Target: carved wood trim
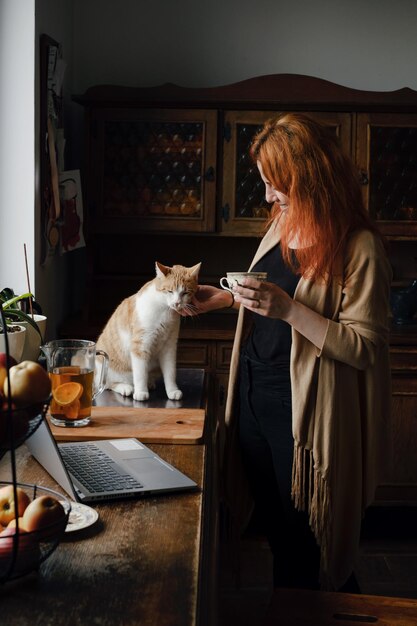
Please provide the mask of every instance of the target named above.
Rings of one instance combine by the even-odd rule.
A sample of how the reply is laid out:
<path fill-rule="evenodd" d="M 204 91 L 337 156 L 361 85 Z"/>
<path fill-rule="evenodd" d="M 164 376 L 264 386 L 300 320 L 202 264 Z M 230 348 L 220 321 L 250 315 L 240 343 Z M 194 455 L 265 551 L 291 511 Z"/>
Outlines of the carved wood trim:
<path fill-rule="evenodd" d="M 320 78 L 295 74 L 278 74 L 255 77 L 229 85 L 202 88 L 184 87 L 170 83 L 152 87 L 133 87 L 106 85 L 91 86 L 83 95 L 75 95 L 73 100 L 85 106 L 115 105 L 132 106 L 172 106 L 229 108 L 282 108 L 319 110 L 353 110 L 358 111 L 375 110 L 396 112 L 417 111 L 417 92 L 407 87 L 397 90 L 388 92 L 367 91 L 349 88 Z"/>

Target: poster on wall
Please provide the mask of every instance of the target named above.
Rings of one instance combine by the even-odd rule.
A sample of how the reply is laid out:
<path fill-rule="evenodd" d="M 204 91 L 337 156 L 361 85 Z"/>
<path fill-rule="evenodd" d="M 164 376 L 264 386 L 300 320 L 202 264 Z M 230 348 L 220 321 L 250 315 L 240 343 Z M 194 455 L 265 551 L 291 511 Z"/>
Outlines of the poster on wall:
<path fill-rule="evenodd" d="M 63 254 L 85 246 L 83 231 L 83 207 L 80 174 L 79 170 L 65 171 L 65 131 L 63 121 L 63 85 L 66 68 L 61 45 L 47 35 L 40 35 L 40 124 L 41 134 L 40 167 L 41 245 L 41 264 L 51 263 L 57 253 Z"/>
<path fill-rule="evenodd" d="M 83 233 L 83 208 L 80 170 L 71 170 L 61 172 L 59 178 L 60 202 L 61 213 L 59 222 L 60 238 L 60 250 L 61 254 L 86 246 Z"/>
<path fill-rule="evenodd" d="M 62 49 L 60 44 L 47 35 L 41 35 L 40 40 L 40 158 L 40 191 L 41 261 L 42 265 L 50 262 L 58 249 L 59 239 L 59 231 L 58 222 L 60 214 L 59 179 L 59 168 L 56 145 L 57 130 L 62 128 L 62 86 L 65 69 L 65 64 L 62 58 Z"/>

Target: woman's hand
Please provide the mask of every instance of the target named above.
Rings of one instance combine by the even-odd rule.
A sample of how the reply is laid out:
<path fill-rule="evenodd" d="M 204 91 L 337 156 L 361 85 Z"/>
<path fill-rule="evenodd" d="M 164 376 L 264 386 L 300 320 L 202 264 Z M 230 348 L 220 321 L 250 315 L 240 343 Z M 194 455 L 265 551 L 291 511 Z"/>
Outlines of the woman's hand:
<path fill-rule="evenodd" d="M 240 285 L 235 287 L 234 291 L 235 301 L 241 304 L 246 308 L 256 313 L 267 317 L 286 320 L 289 316 L 294 303 L 293 299 L 283 290 L 273 283 L 265 282 L 250 278 L 244 278 Z"/>
<path fill-rule="evenodd" d="M 236 287 L 234 291 L 235 301 L 250 310 L 261 315 L 272 318 L 276 318 L 284 320 L 321 350 L 326 336 L 329 320 L 303 304 L 291 298 L 288 294 L 275 284 L 266 282 L 262 282 L 251 279 L 245 278 L 240 286 Z"/>
<path fill-rule="evenodd" d="M 186 308 L 181 311 L 181 315 L 186 316 L 193 316 L 211 311 L 230 307 L 233 301 L 231 292 L 209 285 L 199 285 L 197 291 L 190 304 Z"/>

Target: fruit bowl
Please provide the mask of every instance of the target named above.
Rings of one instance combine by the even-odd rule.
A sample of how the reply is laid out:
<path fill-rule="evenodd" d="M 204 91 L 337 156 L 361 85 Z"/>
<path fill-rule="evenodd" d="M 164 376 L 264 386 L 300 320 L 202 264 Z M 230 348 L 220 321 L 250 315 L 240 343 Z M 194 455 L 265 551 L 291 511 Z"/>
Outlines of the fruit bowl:
<path fill-rule="evenodd" d="M 46 415 L 49 404 L 49 398 L 48 401 L 25 407 L 19 408 L 9 408 L 6 401 L 0 408 L 0 460 L 5 453 L 13 447 L 15 449 L 34 433 Z"/>
<path fill-rule="evenodd" d="M 65 531 L 71 509 L 70 501 L 64 496 L 48 488 L 32 484 L 17 483 L 16 487 L 20 489 L 20 494 L 25 493 L 31 502 L 26 509 L 23 517 L 13 518 L 12 525 L 18 524 L 20 530 L 17 534 L 15 527 L 10 526 L 6 527 L 0 525 L 0 582 L 18 578 L 38 569 L 41 563 L 47 559 L 56 548 Z M 52 498 L 60 503 L 61 509 L 56 503 L 48 508 L 42 503 Z M 37 526 L 36 530 L 23 530 L 23 522 Z M 0 481 L 0 488 L 13 485 L 13 483 Z M 29 506 L 31 507 L 30 515 L 28 515 Z M 40 527 L 39 519 L 43 519 Z"/>

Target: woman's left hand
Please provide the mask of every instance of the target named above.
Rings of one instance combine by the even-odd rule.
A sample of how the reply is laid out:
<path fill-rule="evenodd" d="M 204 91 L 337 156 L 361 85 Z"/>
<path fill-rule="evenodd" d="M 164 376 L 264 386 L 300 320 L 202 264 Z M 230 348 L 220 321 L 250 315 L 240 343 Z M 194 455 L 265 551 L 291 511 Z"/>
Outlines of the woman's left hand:
<path fill-rule="evenodd" d="M 219 288 L 209 285 L 199 285 L 191 303 L 184 307 L 179 313 L 184 317 L 197 315 L 224 308 L 229 308 L 231 301 L 231 296 L 229 292 Z"/>
<path fill-rule="evenodd" d="M 250 278 L 245 278 L 240 285 L 235 287 L 234 292 L 235 300 L 246 308 L 256 313 L 267 317 L 285 320 L 290 313 L 294 301 L 285 291 L 273 283 L 260 281 Z"/>

